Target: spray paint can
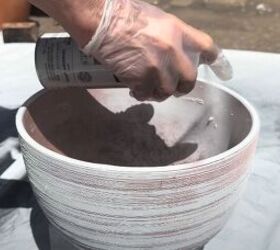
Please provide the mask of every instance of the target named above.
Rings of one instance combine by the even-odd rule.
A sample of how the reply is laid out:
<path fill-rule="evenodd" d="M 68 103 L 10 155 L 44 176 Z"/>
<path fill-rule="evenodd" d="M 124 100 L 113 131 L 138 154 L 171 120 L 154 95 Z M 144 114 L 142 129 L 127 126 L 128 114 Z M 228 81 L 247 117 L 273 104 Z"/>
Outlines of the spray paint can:
<path fill-rule="evenodd" d="M 85 55 L 78 47 L 71 37 L 66 33 L 48 33 L 39 38 L 36 45 L 35 54 L 35 66 L 39 80 L 44 87 L 49 89 L 52 88 L 77 87 L 90 88 L 115 88 L 126 87 L 125 85 L 121 84 L 111 71 L 102 66 L 95 58 Z"/>

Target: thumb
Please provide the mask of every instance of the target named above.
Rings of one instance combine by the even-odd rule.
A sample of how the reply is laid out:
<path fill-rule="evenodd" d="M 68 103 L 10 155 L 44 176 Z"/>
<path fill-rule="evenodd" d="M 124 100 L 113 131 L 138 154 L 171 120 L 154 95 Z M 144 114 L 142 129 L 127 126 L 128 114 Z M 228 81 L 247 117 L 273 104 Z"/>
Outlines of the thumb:
<path fill-rule="evenodd" d="M 217 77 L 224 81 L 226 81 L 232 79 L 233 75 L 233 71 L 232 67 L 230 63 L 223 53 L 223 51 L 217 47 L 215 45 L 212 50 L 206 51 L 202 53 L 201 54 L 200 60 L 200 64 L 207 64 Z"/>

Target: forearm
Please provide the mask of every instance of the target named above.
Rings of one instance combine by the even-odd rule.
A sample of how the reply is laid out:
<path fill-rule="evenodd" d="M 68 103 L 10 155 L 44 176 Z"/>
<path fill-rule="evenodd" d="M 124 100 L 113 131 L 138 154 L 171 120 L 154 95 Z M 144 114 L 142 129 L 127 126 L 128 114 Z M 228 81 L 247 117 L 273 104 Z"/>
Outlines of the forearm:
<path fill-rule="evenodd" d="M 29 0 L 29 2 L 42 10 L 57 20 L 64 28 L 68 32 L 69 32 L 79 45 L 82 48 L 91 38 L 97 28 L 98 24 L 103 12 L 104 0 Z"/>

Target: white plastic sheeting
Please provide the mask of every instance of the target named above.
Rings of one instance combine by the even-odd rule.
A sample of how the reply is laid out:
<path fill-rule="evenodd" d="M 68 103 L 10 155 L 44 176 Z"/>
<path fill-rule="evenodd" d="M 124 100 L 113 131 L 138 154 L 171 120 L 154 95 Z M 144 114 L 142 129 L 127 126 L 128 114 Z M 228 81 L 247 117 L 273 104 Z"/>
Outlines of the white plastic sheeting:
<path fill-rule="evenodd" d="M 233 65 L 235 75 L 234 79 L 225 84 L 240 93 L 255 105 L 260 114 L 262 125 L 261 135 L 256 157 L 253 163 L 253 169 L 246 192 L 225 227 L 204 249 L 209 250 L 280 250 L 280 244 L 280 121 L 280 55 L 242 51 L 226 51 L 225 53 Z M 71 247 L 59 238 L 58 234 L 48 229 L 46 222 L 42 219 L 27 182 L 22 181 L 12 182 L 11 179 L 24 178 L 24 168 L 21 157 L 17 152 L 17 147 L 16 136 L 11 124 L 13 120 L 14 109 L 20 105 L 30 96 L 41 88 L 37 78 L 34 66 L 34 44 L 14 44 L 4 45 L 0 43 L 0 167 L 0 176 L 10 180 L 0 179 L 0 245 L 3 250 L 21 249 L 25 250 L 43 249 L 44 245 L 52 249 L 70 249 Z M 201 66 L 200 75 L 201 79 L 218 81 L 210 71 Z M 18 194 L 20 202 L 11 202 Z M 12 187 L 9 195 L 9 186 Z M 19 188 L 14 187 L 19 184 Z M 20 193 L 26 191 L 24 195 Z M 40 236 L 44 239 L 40 241 Z M 50 237 L 51 241 L 47 242 Z M 8 167 L 12 165 L 12 169 Z"/>

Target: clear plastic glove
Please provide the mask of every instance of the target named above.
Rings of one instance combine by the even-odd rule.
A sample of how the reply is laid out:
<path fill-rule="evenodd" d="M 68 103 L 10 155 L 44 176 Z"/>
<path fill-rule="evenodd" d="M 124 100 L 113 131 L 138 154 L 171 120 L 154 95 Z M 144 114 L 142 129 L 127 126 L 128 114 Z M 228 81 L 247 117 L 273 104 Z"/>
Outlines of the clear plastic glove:
<path fill-rule="evenodd" d="M 104 12 L 99 25 L 91 41 L 84 47 L 83 51 L 87 54 L 96 57 L 101 63 L 109 68 L 118 77 L 120 81 L 128 85 L 131 90 L 132 96 L 141 101 L 151 99 L 161 101 L 172 95 L 183 94 L 190 92 L 193 88 L 195 84 L 197 76 L 197 68 L 200 63 L 212 64 L 216 65 L 215 70 L 216 74 L 223 70 L 221 78 L 225 79 L 230 78 L 231 71 L 230 66 L 219 49 L 216 46 L 211 38 L 206 34 L 186 24 L 174 16 L 166 13 L 158 8 L 142 1 L 134 0 L 106 0 L 104 7 Z M 215 59 L 220 58 L 218 62 Z"/>

